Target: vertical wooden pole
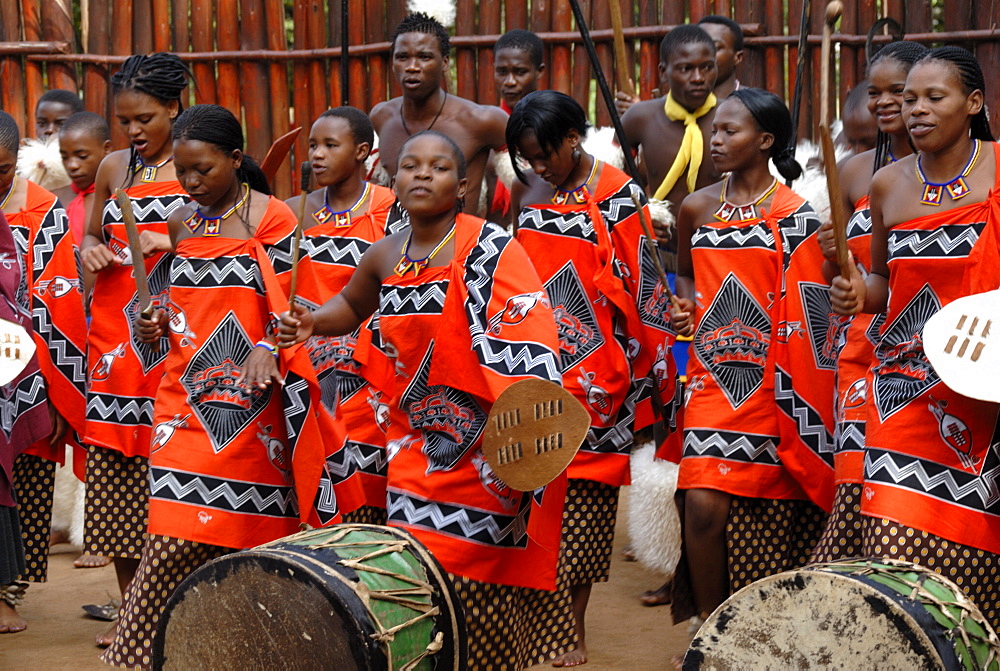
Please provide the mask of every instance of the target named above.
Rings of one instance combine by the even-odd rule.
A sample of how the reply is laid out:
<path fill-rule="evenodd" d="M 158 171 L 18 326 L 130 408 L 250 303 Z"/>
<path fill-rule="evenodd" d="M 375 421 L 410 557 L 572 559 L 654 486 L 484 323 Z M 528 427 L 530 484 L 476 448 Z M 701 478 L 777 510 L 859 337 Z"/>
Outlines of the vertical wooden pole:
<path fill-rule="evenodd" d="M 690 0 L 690 22 L 695 23 L 703 17 L 714 12 L 714 7 L 707 7 L 708 0 Z"/>
<path fill-rule="evenodd" d="M 768 90 L 776 93 L 790 103 L 793 81 L 787 81 L 787 90 L 785 75 L 786 69 L 785 48 L 778 46 L 765 46 L 764 51 L 764 87 Z M 778 35 L 783 34 L 784 26 L 783 0 L 765 0 L 764 28 L 767 35 Z M 795 63 L 791 53 L 789 53 L 788 62 Z M 792 15 L 791 8 L 788 16 Z"/>
<path fill-rule="evenodd" d="M 191 49 L 196 52 L 205 52 L 214 50 L 212 23 L 214 18 L 212 0 L 191 0 Z M 191 68 L 194 78 L 196 103 L 211 103 L 217 101 L 215 69 L 213 63 L 200 61 L 192 64 Z"/>
<path fill-rule="evenodd" d="M 112 13 L 110 21 L 110 53 L 114 55 L 132 55 L 132 7 L 131 3 L 112 3 Z M 128 146 L 128 139 L 119 124 L 113 122 L 114 106 L 113 93 L 109 101 L 112 118 L 109 122 L 112 129 L 112 141 L 114 146 L 123 147 Z M 110 68 L 111 72 L 117 71 L 121 66 L 114 66 Z"/>
<path fill-rule="evenodd" d="M 752 48 L 745 44 L 743 63 L 738 66 L 736 76 L 745 86 L 760 87 L 766 87 L 766 70 L 764 52 L 762 48 Z M 735 5 L 735 19 L 739 24 L 756 23 L 764 23 L 766 18 L 766 0 L 745 0 Z M 775 89 L 776 93 L 781 94 L 780 89 Z"/>
<path fill-rule="evenodd" d="M 653 89 L 659 88 L 657 68 L 659 61 L 659 46 L 660 38 L 650 39 L 643 39 L 639 40 L 639 55 L 638 76 L 636 83 L 640 97 L 647 99 L 651 98 Z M 639 25 L 656 25 L 659 21 L 656 0 L 638 0 L 638 17 Z"/>
<path fill-rule="evenodd" d="M 293 191 L 297 191 L 299 168 L 301 162 L 307 160 L 308 138 L 308 131 L 312 122 L 308 86 L 309 77 L 308 68 L 304 61 L 292 61 L 292 90 L 291 94 L 294 118 L 294 126 L 301 126 L 303 130 L 296 139 L 293 156 L 293 164 L 295 171 L 296 179 L 292 185 Z M 308 43 L 308 29 L 306 23 L 308 14 L 307 9 L 308 0 L 295 0 L 292 6 L 293 28 L 293 49 L 304 49 Z"/>
<path fill-rule="evenodd" d="M 272 132 L 269 107 L 256 101 L 245 107 L 245 124 L 247 131 L 247 150 L 251 155 L 263 157 L 270 146 L 272 139 Z M 242 48 L 246 50 L 265 49 L 267 44 L 266 26 L 263 0 L 241 0 L 240 7 Z M 261 62 L 241 61 L 240 66 L 241 83 L 245 90 L 263 92 L 268 90 L 268 79 L 266 66 Z"/>
<path fill-rule="evenodd" d="M 71 2 L 67 0 L 48 0 L 41 5 L 42 15 L 42 31 L 43 39 L 54 41 L 64 41 L 70 43 L 70 51 L 77 51 Z M 49 63 L 47 67 L 48 87 L 76 91 L 78 87 L 76 67 L 72 64 L 64 63 Z"/>
<path fill-rule="evenodd" d="M 457 95 L 461 97 L 474 100 L 476 98 L 478 77 L 475 47 L 461 47 L 454 50 L 453 62 L 452 66 L 455 70 L 457 81 Z M 476 35 L 476 6 L 472 3 L 459 1 L 457 5 L 456 24 L 456 35 Z M 446 77 L 446 89 L 450 87 Z"/>
<path fill-rule="evenodd" d="M 1000 88 L 995 75 L 990 74 L 1000 61 L 1000 41 L 995 39 L 987 42 L 980 42 L 974 52 L 985 73 L 986 84 L 985 103 L 990 114 L 990 121 L 994 138 L 1000 129 Z M 996 0 L 973 0 L 975 21 L 973 27 L 981 29 L 995 29 L 998 18 Z"/>
<path fill-rule="evenodd" d="M 152 2 L 151 0 L 132 0 L 132 32 L 133 36 L 132 53 L 141 54 L 148 54 L 153 52 Z"/>
<path fill-rule="evenodd" d="M 479 79 L 476 99 L 479 103 L 491 105 L 497 101 L 497 92 L 493 75 L 494 67 L 493 49 L 489 47 L 483 47 L 478 50 L 478 69 Z M 501 2 L 495 1 L 481 3 L 479 10 L 479 34 L 499 34 L 503 32 L 501 28 Z"/>
<path fill-rule="evenodd" d="M 221 51 L 238 51 L 240 47 L 239 0 L 217 0 L 216 23 L 216 39 L 217 49 Z M 239 66 L 235 62 L 218 61 L 216 66 L 218 75 L 216 81 L 216 98 L 214 102 L 226 108 L 242 121 Z M 255 96 L 253 104 L 261 104 L 260 98 Z"/>
<path fill-rule="evenodd" d="M 190 50 L 190 35 L 191 29 L 189 23 L 190 13 L 189 0 L 171 0 L 171 10 L 172 40 L 173 50 L 178 53 L 185 52 Z M 95 4 L 94 0 L 90 0 L 90 5 Z"/>
<path fill-rule="evenodd" d="M 25 82 L 23 60 L 21 56 L 9 56 L 0 59 L 0 70 L 3 76 L 3 86 L 0 86 L 0 100 L 5 111 L 12 115 L 22 131 L 27 128 L 28 120 L 25 96 Z M 0 37 L 3 41 L 16 42 L 21 40 L 21 16 L 18 0 L 0 0 Z"/>
<path fill-rule="evenodd" d="M 316 118 L 329 107 L 329 93 L 326 74 L 326 63 L 323 59 L 315 58 L 308 61 L 310 103 L 309 116 L 311 120 Z M 312 50 L 327 47 L 326 18 L 324 4 L 318 0 L 313 0 L 306 6 L 307 18 L 307 43 Z"/>
<path fill-rule="evenodd" d="M 386 77 L 391 76 L 389 56 L 385 54 L 374 54 L 367 57 L 368 107 L 363 109 L 369 110 L 379 103 L 387 99 Z M 390 33 L 390 28 L 387 24 L 386 6 L 381 2 L 372 2 L 364 16 L 366 41 L 369 43 L 381 41 L 385 41 Z"/>
<path fill-rule="evenodd" d="M 514 29 L 522 29 L 529 25 L 527 0 L 506 0 L 504 13 L 506 18 L 504 32 Z"/>
<path fill-rule="evenodd" d="M 28 122 L 25 128 L 25 136 L 36 137 L 37 133 L 34 111 L 38 98 L 44 93 L 45 87 L 43 81 L 42 63 L 35 61 L 25 61 L 26 111 Z M 40 4 L 39 0 L 21 0 L 21 6 L 23 39 L 29 41 L 38 41 L 42 39 L 41 27 Z"/>
<path fill-rule="evenodd" d="M 594 118 L 589 108 L 589 102 L 591 98 L 591 84 L 593 72 L 586 49 L 582 44 L 576 43 L 573 48 L 572 86 L 571 95 L 583 105 L 590 119 Z M 595 3 L 591 0 L 580 0 L 580 8 L 583 14 L 592 25 L 593 15 L 592 8 Z"/>
<path fill-rule="evenodd" d="M 351 56 L 349 60 L 349 73 L 350 99 L 352 105 L 361 109 L 365 109 L 367 104 L 369 92 L 369 86 L 364 58 Z M 366 14 L 365 9 L 366 5 L 365 0 L 350 0 L 349 11 L 350 15 L 349 24 L 349 45 L 360 45 L 365 43 L 365 31 L 364 18 Z M 405 3 L 395 3 L 394 4 L 405 5 Z"/>
<path fill-rule="evenodd" d="M 171 50 L 171 32 L 168 28 L 170 25 L 170 19 L 169 0 L 153 0 L 152 7 L 152 14 L 153 42 L 152 49 L 157 52 L 166 52 Z"/>
<path fill-rule="evenodd" d="M 864 76 L 863 71 L 858 65 L 858 51 L 864 52 L 864 46 L 858 47 L 841 44 L 839 58 L 835 59 L 840 69 L 840 77 L 839 86 L 834 91 L 839 101 L 839 109 L 843 110 L 843 104 L 848 94 Z M 869 26 L 860 27 L 859 22 L 859 17 L 853 6 L 858 0 L 846 0 L 844 4 L 845 10 L 840 19 L 838 32 L 842 34 L 864 34 Z"/>
<path fill-rule="evenodd" d="M 328 31 L 328 44 L 333 47 L 342 46 L 343 39 L 342 18 L 343 9 L 347 4 L 347 0 L 329 0 L 329 9 L 327 13 Z M 330 60 L 330 67 L 328 85 L 330 92 L 331 106 L 342 104 L 343 97 L 341 86 L 341 81 L 350 78 L 343 75 L 343 67 L 342 57 Z M 379 88 L 373 77 L 372 87 Z M 383 4 L 378 2 L 380 9 L 384 9 Z"/>
<path fill-rule="evenodd" d="M 537 33 L 553 30 L 570 30 L 572 26 L 572 15 L 567 0 L 533 0 L 531 4 L 530 30 Z M 564 45 L 551 45 L 545 44 L 546 75 L 539 84 L 539 88 L 548 88 L 568 93 L 571 86 L 571 57 L 569 47 Z M 518 26 L 508 26 L 513 28 Z"/>
<path fill-rule="evenodd" d="M 607 29 L 612 27 L 609 4 L 607 0 L 592 0 L 590 30 Z M 614 79 L 613 75 L 615 71 L 613 46 L 611 42 L 602 42 L 595 44 L 601 66 L 606 77 L 613 85 Z M 595 106 L 595 122 L 597 126 L 607 126 L 611 124 L 610 115 L 602 96 L 597 92 Z M 628 0 L 620 4 L 623 12 L 631 13 L 633 6 L 632 0 Z M 585 54 L 577 53 L 581 60 L 586 61 Z"/>
<path fill-rule="evenodd" d="M 288 61 L 271 61 L 268 67 L 269 75 L 270 108 L 272 131 L 275 138 L 287 133 L 290 127 L 289 110 L 290 105 L 287 76 L 288 70 Z M 267 0 L 265 11 L 266 17 L 268 50 L 284 50 L 288 48 L 285 32 L 285 10 L 283 0 Z M 273 184 L 274 193 L 280 198 L 285 199 L 294 195 L 292 186 L 298 173 L 298 167 L 293 159 L 277 172 Z M 308 136 L 308 131 L 303 131 Z"/>
<path fill-rule="evenodd" d="M 83 70 L 84 102 L 86 109 L 107 119 L 112 128 L 112 138 L 116 137 L 117 124 L 112 121 L 110 117 L 108 70 L 106 66 L 85 64 Z M 86 51 L 92 54 L 107 54 L 109 50 L 109 3 L 91 2 L 88 5 L 88 29 Z M 113 142 L 114 147 L 118 148 L 117 142 Z"/>

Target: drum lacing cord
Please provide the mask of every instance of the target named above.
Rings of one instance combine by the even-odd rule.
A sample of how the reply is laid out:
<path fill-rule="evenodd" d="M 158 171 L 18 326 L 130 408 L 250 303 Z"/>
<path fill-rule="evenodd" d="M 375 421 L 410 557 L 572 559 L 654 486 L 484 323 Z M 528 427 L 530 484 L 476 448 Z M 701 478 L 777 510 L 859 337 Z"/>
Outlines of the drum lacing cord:
<path fill-rule="evenodd" d="M 989 652 L 988 656 L 982 667 L 987 669 L 997 658 L 997 652 L 1000 642 L 992 628 L 983 620 L 976 607 L 962 591 L 958 596 L 963 600 L 955 602 L 944 601 L 936 597 L 922 585 L 929 577 L 923 574 L 917 581 L 908 580 L 896 574 L 890 574 L 893 580 L 902 583 L 911 589 L 908 598 L 926 605 L 932 605 L 938 608 L 943 617 L 947 619 L 951 626 L 947 633 L 950 638 L 960 637 L 971 655 L 973 654 L 972 640 L 987 644 Z M 962 625 L 962 620 L 955 617 L 949 612 L 948 607 L 959 609 L 963 615 L 982 625 L 987 636 L 972 635 Z M 850 572 L 854 574 L 883 574 L 888 573 L 876 567 L 871 566 Z"/>

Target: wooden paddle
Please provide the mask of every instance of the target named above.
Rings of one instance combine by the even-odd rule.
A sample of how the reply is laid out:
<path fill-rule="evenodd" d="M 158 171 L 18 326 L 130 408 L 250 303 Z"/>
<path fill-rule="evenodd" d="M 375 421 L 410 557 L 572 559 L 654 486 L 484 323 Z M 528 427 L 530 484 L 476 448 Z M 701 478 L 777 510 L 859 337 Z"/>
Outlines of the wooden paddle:
<path fill-rule="evenodd" d="M 304 229 L 304 224 L 306 213 L 307 198 L 310 193 L 308 189 L 304 189 L 301 195 L 297 215 L 297 223 L 292 245 L 292 268 L 291 283 L 289 297 L 289 312 L 293 312 L 294 308 L 298 277 L 298 265 L 300 254 L 300 247 Z"/>
<path fill-rule="evenodd" d="M 269 183 L 273 181 L 278 169 L 288 155 L 297 137 L 301 130 L 301 127 L 296 127 L 274 141 L 263 160 L 260 164 L 260 168 Z"/>
<path fill-rule="evenodd" d="M 132 203 L 129 197 L 120 187 L 114 194 L 121 210 L 130 252 L 136 289 L 136 294 L 141 316 L 147 319 L 152 317 L 154 307 L 152 302 L 140 239 Z M 159 352 L 159 339 L 150 344 L 154 352 Z"/>
<path fill-rule="evenodd" d="M 625 49 L 622 16 L 619 0 L 610 0 L 609 6 L 614 36 L 614 47 L 618 77 L 618 88 L 632 98 L 637 97 L 633 84 L 632 78 L 628 76 L 629 72 L 628 61 Z"/>
<path fill-rule="evenodd" d="M 822 39 L 821 56 L 821 109 L 819 130 L 830 204 L 830 216 L 833 228 L 838 268 L 842 277 L 849 277 L 852 262 L 847 243 L 846 229 L 848 216 L 842 198 L 836 156 L 830 128 L 831 124 L 830 94 L 831 78 L 832 35 L 834 26 L 843 12 L 843 3 L 838 0 L 834 0 L 827 5 Z"/>

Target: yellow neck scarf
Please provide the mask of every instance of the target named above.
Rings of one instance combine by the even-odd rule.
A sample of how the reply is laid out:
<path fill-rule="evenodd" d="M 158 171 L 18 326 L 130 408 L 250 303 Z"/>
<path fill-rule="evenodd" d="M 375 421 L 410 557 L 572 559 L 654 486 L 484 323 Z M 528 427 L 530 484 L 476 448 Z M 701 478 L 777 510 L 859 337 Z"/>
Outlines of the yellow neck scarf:
<path fill-rule="evenodd" d="M 703 105 L 691 113 L 673 99 L 668 92 L 664 108 L 667 118 L 672 121 L 684 121 L 685 131 L 674 162 L 654 195 L 657 200 L 665 199 L 687 168 L 686 186 L 689 193 L 695 190 L 698 173 L 703 159 L 704 147 L 703 135 L 696 121 L 713 109 L 718 101 L 714 93 L 710 93 Z"/>

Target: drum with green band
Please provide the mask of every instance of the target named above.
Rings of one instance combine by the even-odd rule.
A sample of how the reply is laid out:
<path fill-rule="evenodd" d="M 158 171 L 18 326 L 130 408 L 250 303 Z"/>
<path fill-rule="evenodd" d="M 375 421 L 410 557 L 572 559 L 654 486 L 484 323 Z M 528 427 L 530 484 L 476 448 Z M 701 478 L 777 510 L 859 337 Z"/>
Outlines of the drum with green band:
<path fill-rule="evenodd" d="M 188 576 L 168 603 L 153 643 L 154 667 L 167 669 L 314 668 L 401 671 L 456 671 L 467 668 L 463 611 L 446 572 L 419 541 L 402 529 L 360 524 L 344 524 L 304 532 L 214 560 Z"/>
<path fill-rule="evenodd" d="M 798 669 L 843 668 L 888 669 L 1000 669 L 1000 641 L 977 607 L 957 585 L 929 569 L 907 562 L 885 559 L 863 559 L 813 565 L 764 578 L 735 593 L 706 620 L 685 655 L 683 669 L 794 668 Z"/>

